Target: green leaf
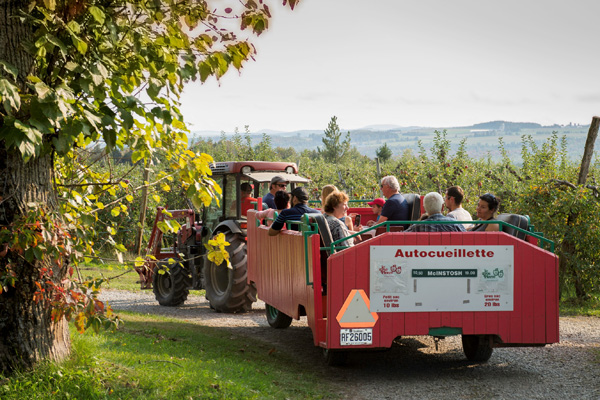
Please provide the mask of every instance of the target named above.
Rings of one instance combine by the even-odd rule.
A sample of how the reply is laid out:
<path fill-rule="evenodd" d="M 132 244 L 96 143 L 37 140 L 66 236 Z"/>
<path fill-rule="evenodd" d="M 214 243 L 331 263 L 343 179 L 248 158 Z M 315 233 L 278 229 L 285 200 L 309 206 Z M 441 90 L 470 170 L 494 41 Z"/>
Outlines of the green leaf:
<path fill-rule="evenodd" d="M 42 260 L 43 258 L 43 254 L 44 254 L 41 248 L 39 247 L 34 247 L 33 249 L 34 255 L 37 260 Z"/>
<path fill-rule="evenodd" d="M 57 47 L 58 47 L 63 58 L 64 59 L 68 53 L 68 51 L 65 45 L 61 40 L 56 37 L 52 35 L 48 34 L 46 37 L 47 41 Z"/>
<path fill-rule="evenodd" d="M 101 24 L 104 24 L 105 19 L 105 15 L 103 11 L 97 7 L 95 6 L 91 6 L 88 10 L 92 15 L 97 22 Z"/>
<path fill-rule="evenodd" d="M 5 110 L 8 114 L 12 114 L 12 110 L 19 111 L 21 103 L 18 88 L 6 79 L 4 78 L 0 78 L 0 98 L 2 101 Z"/>
<path fill-rule="evenodd" d="M 78 51 L 83 55 L 85 55 L 87 51 L 88 46 L 87 43 L 82 40 L 77 36 L 73 35 L 71 35 L 71 39 L 77 50 Z"/>
<path fill-rule="evenodd" d="M 18 69 L 7 62 L 3 60 L 0 60 L 0 65 L 4 71 L 10 75 L 15 79 L 17 78 L 18 73 Z"/>
<path fill-rule="evenodd" d="M 207 78 L 213 74 L 213 72 L 212 68 L 209 63 L 205 62 L 201 62 L 199 66 L 200 78 L 201 82 L 205 82 Z"/>

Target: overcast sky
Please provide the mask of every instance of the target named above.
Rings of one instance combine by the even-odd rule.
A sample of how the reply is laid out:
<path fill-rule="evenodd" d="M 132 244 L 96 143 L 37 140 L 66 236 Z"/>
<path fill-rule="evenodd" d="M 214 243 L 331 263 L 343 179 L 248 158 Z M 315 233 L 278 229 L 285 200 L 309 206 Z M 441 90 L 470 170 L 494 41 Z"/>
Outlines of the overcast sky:
<path fill-rule="evenodd" d="M 231 131 L 249 125 L 252 133 L 267 129 L 286 131 L 306 129 L 324 129 L 334 114 L 343 130 L 378 124 L 393 124 L 403 126 L 451 127 L 495 120 L 549 124 L 590 123 L 592 116 L 600 114 L 600 55 L 598 37 L 599 0 L 505 0 L 501 2 L 480 0 L 302 0 L 294 11 L 282 8 L 278 0 L 271 7 L 273 16 L 270 29 L 255 41 L 258 52 L 255 62 L 247 63 L 240 75 L 233 69 L 217 84 L 213 77 L 203 85 L 196 83 L 189 85 L 184 93 L 182 110 L 191 130 Z"/>

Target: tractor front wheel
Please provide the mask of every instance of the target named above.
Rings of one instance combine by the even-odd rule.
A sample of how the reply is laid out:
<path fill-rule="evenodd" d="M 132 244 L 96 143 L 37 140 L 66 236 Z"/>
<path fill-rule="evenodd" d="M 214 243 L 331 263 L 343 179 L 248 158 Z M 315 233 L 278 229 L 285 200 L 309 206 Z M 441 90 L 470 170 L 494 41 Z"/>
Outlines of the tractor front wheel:
<path fill-rule="evenodd" d="M 291 325 L 292 321 L 292 317 L 289 316 L 283 313 L 276 308 L 269 305 L 270 304 L 265 304 L 265 307 L 267 320 L 270 326 L 276 329 L 283 329 L 287 328 Z"/>
<path fill-rule="evenodd" d="M 158 263 L 153 275 L 153 290 L 156 299 L 161 306 L 178 306 L 183 304 L 187 299 L 189 292 L 189 288 L 191 285 L 191 279 L 190 272 L 183 268 L 181 264 L 177 262 L 173 264 L 162 261 Z"/>
<path fill-rule="evenodd" d="M 491 337 L 488 335 L 462 335 L 462 340 L 463 350 L 466 357 L 469 361 L 481 362 L 485 362 L 489 360 L 493 352 L 492 341 Z"/>
<path fill-rule="evenodd" d="M 229 254 L 230 268 L 224 263 L 218 265 L 206 259 L 205 265 L 203 273 L 206 296 L 211 307 L 220 312 L 233 313 L 250 311 L 252 307 L 252 303 L 256 301 L 256 286 L 247 282 L 247 254 L 246 243 L 242 235 L 230 232 L 226 232 L 226 241 L 230 243 L 226 248 Z"/>

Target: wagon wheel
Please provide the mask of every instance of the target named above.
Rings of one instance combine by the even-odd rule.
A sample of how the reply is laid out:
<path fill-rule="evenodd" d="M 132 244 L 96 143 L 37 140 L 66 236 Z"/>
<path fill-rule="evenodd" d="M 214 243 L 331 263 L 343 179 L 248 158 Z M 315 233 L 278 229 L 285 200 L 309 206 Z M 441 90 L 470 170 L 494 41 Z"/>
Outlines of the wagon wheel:
<path fill-rule="evenodd" d="M 463 350 L 466 357 L 469 361 L 484 362 L 488 361 L 492 355 L 493 349 L 491 345 L 492 343 L 491 337 L 488 335 L 462 335 L 462 340 Z"/>
<path fill-rule="evenodd" d="M 325 362 L 330 366 L 343 366 L 347 363 L 348 353 L 347 351 L 329 349 L 323 348 L 322 352 Z"/>
<path fill-rule="evenodd" d="M 267 320 L 270 326 L 276 329 L 284 329 L 289 327 L 292 321 L 292 317 L 288 316 L 277 309 L 268 304 L 267 303 L 265 308 Z"/>

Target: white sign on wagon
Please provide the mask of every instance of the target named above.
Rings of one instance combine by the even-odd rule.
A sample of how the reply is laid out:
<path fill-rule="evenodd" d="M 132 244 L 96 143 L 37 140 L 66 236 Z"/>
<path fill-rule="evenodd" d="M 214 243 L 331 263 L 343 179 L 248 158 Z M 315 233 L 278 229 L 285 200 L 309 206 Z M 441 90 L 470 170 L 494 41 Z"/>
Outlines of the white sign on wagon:
<path fill-rule="evenodd" d="M 394 312 L 481 311 L 513 311 L 514 275 L 514 246 L 482 246 L 370 246 L 370 312 Z"/>

